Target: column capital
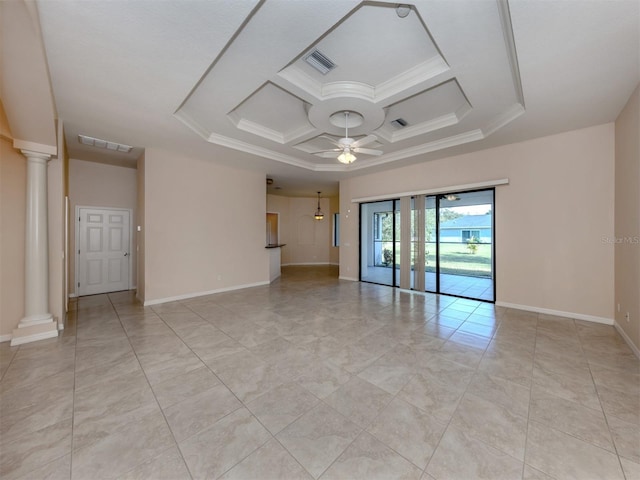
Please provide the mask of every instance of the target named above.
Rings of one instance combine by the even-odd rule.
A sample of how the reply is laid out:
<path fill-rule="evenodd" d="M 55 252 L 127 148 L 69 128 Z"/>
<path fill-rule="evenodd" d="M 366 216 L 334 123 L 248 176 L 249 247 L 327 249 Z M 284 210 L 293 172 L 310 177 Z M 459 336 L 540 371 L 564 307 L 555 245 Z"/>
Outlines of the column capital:
<path fill-rule="evenodd" d="M 34 151 L 25 149 L 21 149 L 21 153 L 30 160 L 34 160 L 39 161 L 43 163 L 47 163 L 51 158 L 52 156 L 49 154 Z"/>

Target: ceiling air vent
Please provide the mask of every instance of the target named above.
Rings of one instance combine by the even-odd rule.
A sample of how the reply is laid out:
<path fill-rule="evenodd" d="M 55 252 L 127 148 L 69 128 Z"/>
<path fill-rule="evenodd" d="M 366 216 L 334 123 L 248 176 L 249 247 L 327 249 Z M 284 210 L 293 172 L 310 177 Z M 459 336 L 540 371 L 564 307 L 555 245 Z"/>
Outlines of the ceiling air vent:
<path fill-rule="evenodd" d="M 84 145 L 93 146 L 99 148 L 104 148 L 110 150 L 124 153 L 128 153 L 132 150 L 132 146 L 121 144 L 100 139 L 83 135 L 78 135 L 78 139 L 80 143 Z"/>
<path fill-rule="evenodd" d="M 336 67 L 335 63 L 318 50 L 316 49 L 309 54 L 305 57 L 305 61 L 314 68 L 324 75 Z"/>
<path fill-rule="evenodd" d="M 392 125 L 397 128 L 402 128 L 407 126 L 408 124 L 408 122 L 402 118 L 398 118 L 390 122 L 391 124 Z"/>

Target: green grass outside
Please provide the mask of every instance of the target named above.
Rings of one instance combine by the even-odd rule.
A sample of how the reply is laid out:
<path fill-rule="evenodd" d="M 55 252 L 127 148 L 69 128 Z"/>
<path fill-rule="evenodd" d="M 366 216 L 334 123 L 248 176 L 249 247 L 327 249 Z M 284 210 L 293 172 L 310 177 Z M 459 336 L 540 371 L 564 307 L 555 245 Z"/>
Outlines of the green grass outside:
<path fill-rule="evenodd" d="M 475 254 L 468 249 L 466 244 L 448 243 L 440 244 L 440 272 L 446 274 L 454 274 L 470 276 L 492 278 L 492 244 L 477 244 L 477 249 Z M 427 244 L 428 253 L 426 257 L 426 270 L 429 272 L 435 272 L 436 259 L 435 258 L 435 244 Z"/>
<path fill-rule="evenodd" d="M 492 278 L 492 244 L 477 244 L 477 249 L 475 254 L 468 249 L 466 244 L 458 243 L 444 243 L 440 245 L 440 272 L 446 274 L 453 274 L 477 277 L 481 277 Z M 434 243 L 430 243 L 426 245 L 427 252 L 426 257 L 426 272 L 435 272 L 436 259 L 435 257 L 436 247 Z M 397 265 L 395 266 L 399 267 L 399 255 L 396 256 Z M 391 248 L 391 241 L 388 246 L 384 245 L 384 248 Z"/>

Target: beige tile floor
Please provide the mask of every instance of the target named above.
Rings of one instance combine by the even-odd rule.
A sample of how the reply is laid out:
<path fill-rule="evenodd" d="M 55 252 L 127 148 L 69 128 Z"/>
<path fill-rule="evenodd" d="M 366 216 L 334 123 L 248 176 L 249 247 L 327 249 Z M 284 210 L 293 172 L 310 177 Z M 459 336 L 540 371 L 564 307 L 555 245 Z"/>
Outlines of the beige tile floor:
<path fill-rule="evenodd" d="M 613 327 L 495 307 L 489 304 L 443 296 L 405 293 L 383 286 L 337 280 L 335 268 L 290 267 L 273 285 L 143 308 L 129 292 L 80 298 L 62 338 L 13 348 L 0 344 L 0 478 L 98 479 L 103 478 L 152 479 L 213 478 L 236 479 L 510 479 L 640 479 L 640 364 Z"/>

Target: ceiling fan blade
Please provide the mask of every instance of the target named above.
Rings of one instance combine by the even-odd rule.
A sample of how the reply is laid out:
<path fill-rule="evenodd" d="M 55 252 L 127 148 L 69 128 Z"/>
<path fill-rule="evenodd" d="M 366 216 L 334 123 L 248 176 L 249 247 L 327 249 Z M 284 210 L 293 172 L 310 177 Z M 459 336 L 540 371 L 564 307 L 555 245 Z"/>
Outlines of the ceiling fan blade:
<path fill-rule="evenodd" d="M 360 148 L 354 148 L 353 151 L 357 153 L 362 153 L 364 154 L 377 156 L 383 154 L 383 151 L 374 149 Z"/>
<path fill-rule="evenodd" d="M 312 154 L 322 158 L 337 158 L 337 156 L 343 151 L 340 149 L 333 149 L 335 150 L 330 150 L 315 152 Z"/>
<path fill-rule="evenodd" d="M 353 148 L 357 148 L 371 143 L 377 140 L 377 137 L 374 135 L 369 135 L 365 137 L 357 140 L 351 144 L 352 149 Z"/>
<path fill-rule="evenodd" d="M 334 138 L 327 135 L 319 135 L 318 138 L 324 138 L 328 140 L 333 144 L 339 147 L 341 146 L 339 142 Z"/>

